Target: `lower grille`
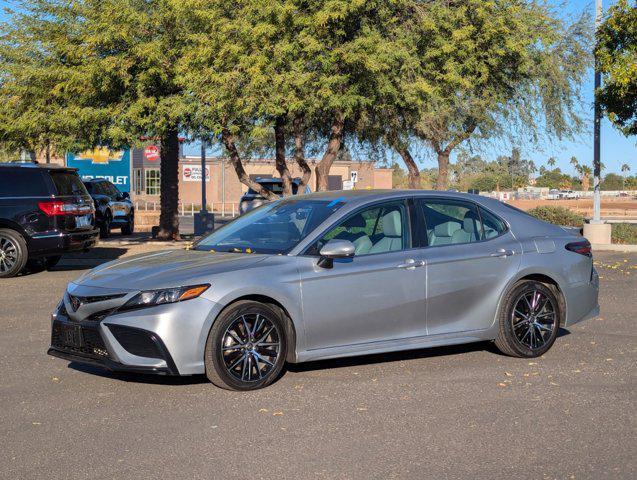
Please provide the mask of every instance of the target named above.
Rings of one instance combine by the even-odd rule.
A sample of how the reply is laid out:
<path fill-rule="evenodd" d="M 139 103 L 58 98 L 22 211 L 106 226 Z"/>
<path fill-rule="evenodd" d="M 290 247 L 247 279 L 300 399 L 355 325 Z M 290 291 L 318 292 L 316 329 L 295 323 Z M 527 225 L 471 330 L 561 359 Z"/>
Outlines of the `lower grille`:
<path fill-rule="evenodd" d="M 141 329 L 111 324 L 106 325 L 125 350 L 134 355 L 142 357 L 160 359 L 164 359 L 164 355 L 162 354 L 160 341 L 156 335 L 152 332 Z"/>
<path fill-rule="evenodd" d="M 108 352 L 97 327 L 83 326 L 54 321 L 52 329 L 51 346 L 54 348 L 96 358 L 108 358 Z"/>

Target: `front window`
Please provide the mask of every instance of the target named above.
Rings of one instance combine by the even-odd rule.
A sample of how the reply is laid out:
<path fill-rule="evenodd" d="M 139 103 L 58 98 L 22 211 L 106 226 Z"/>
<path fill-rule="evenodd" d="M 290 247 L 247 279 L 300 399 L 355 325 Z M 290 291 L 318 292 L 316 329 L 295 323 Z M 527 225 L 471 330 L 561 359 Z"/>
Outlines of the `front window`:
<path fill-rule="evenodd" d="M 144 172 L 145 173 L 145 177 L 146 195 L 160 195 L 160 169 L 148 169 Z"/>
<path fill-rule="evenodd" d="M 312 200 L 291 198 L 266 204 L 238 218 L 200 241 L 194 249 L 201 250 L 211 250 L 221 252 L 286 254 L 305 238 L 319 225 L 340 208 L 344 203 L 327 200 Z"/>

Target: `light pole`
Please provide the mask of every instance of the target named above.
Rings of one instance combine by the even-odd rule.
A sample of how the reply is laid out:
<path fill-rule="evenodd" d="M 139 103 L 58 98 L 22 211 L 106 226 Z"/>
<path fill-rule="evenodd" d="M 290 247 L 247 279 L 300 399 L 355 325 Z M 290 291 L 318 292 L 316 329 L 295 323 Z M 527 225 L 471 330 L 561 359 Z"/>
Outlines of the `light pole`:
<path fill-rule="evenodd" d="M 206 141 L 202 139 L 201 144 L 201 210 L 194 215 L 194 236 L 202 236 L 214 230 L 214 214 L 207 211 L 206 200 Z"/>
<path fill-rule="evenodd" d="M 601 108 L 598 96 L 598 90 L 601 86 L 601 75 L 598 64 L 597 58 L 595 58 L 594 87 L 594 157 L 593 161 L 594 173 L 593 217 L 592 222 L 597 224 L 601 223 L 601 217 L 600 212 L 601 208 L 600 187 L 601 168 L 600 151 L 600 135 L 601 113 Z M 603 11 L 602 4 L 602 0 L 596 0 L 595 28 L 596 40 L 599 27 L 601 24 Z"/>
<path fill-rule="evenodd" d="M 207 214 L 206 187 L 206 157 L 205 159 L 206 151 L 206 144 L 203 139 L 201 142 L 201 196 L 202 200 L 201 213 L 203 217 Z"/>

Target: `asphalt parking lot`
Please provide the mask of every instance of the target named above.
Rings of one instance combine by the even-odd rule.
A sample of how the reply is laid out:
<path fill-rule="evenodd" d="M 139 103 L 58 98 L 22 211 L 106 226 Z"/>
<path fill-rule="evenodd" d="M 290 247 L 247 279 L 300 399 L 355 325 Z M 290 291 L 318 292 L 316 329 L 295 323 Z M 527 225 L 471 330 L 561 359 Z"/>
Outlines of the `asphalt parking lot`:
<path fill-rule="evenodd" d="M 233 393 L 215 388 L 202 377 L 170 378 L 109 373 L 46 356 L 50 333 L 49 315 L 64 291 L 66 283 L 100 260 L 99 248 L 82 261 L 64 259 L 58 269 L 0 281 L 1 368 L 0 397 L 0 479 L 102 479 L 289 478 L 386 479 L 395 478 L 584 479 L 636 478 L 636 397 L 637 254 L 596 253 L 602 284 L 600 317 L 563 331 L 555 346 L 543 357 L 532 361 L 499 356 L 488 343 L 292 366 L 280 380 L 267 389 L 250 393 Z M 113 247 L 101 257 L 124 255 L 127 249 Z"/>

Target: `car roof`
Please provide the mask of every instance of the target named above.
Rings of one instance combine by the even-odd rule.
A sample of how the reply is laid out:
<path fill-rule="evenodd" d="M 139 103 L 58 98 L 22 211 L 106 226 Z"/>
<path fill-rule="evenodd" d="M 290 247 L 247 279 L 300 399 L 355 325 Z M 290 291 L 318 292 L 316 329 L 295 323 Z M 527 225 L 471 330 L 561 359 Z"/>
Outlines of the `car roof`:
<path fill-rule="evenodd" d="M 254 180 L 258 183 L 282 183 L 282 179 L 277 177 L 268 177 L 260 178 L 262 177 L 258 177 Z M 300 178 L 294 178 L 293 177 L 292 182 L 300 182 Z"/>
<path fill-rule="evenodd" d="M 79 169 L 56 164 L 45 164 L 29 162 L 10 162 L 8 163 L 0 163 L 0 168 L 7 168 L 30 169 L 41 169 L 51 171 L 76 171 Z"/>

